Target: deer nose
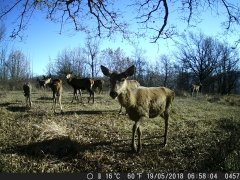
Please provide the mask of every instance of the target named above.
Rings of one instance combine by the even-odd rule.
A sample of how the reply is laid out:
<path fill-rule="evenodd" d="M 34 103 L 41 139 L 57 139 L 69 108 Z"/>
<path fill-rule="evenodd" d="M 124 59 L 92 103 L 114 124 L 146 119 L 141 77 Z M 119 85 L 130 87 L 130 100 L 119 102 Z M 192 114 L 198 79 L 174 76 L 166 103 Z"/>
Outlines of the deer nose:
<path fill-rule="evenodd" d="M 114 100 L 118 95 L 118 93 L 114 91 L 112 91 L 111 90 L 110 95 Z"/>

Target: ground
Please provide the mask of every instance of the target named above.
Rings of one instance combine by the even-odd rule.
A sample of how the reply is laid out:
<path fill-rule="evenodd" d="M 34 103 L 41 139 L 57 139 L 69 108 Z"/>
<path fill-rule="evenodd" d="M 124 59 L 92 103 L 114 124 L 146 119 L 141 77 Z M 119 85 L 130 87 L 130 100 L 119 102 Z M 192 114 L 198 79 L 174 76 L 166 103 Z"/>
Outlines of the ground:
<path fill-rule="evenodd" d="M 71 103 L 72 91 L 64 91 L 63 96 L 63 114 L 60 113 L 59 106 L 56 114 L 53 113 L 51 95 L 51 91 L 34 90 L 32 95 L 33 105 L 31 109 L 26 108 L 24 99 L 23 92 L 19 91 L 1 91 L 0 116 L 0 172 L 20 173 L 45 172 L 187 172 L 227 172 L 240 170 L 240 97 L 235 95 L 223 96 L 215 96 L 199 95 L 199 97 L 186 97 L 176 96 L 171 109 L 169 124 L 168 144 L 163 148 L 164 121 L 160 118 L 148 119 L 142 124 L 143 132 L 142 138 L 143 146 L 142 152 L 138 154 L 131 152 L 131 134 L 133 122 L 128 119 L 128 116 L 118 114 L 120 106 L 117 101 L 110 98 L 107 92 L 100 95 L 96 94 L 95 104 L 87 103 L 87 93 L 84 94 L 83 103 Z"/>

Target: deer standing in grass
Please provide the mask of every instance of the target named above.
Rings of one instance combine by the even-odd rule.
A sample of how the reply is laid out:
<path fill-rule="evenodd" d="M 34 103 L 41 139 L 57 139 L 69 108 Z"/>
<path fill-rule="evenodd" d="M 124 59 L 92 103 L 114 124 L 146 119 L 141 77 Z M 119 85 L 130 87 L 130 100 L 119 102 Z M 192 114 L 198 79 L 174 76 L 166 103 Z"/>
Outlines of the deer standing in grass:
<path fill-rule="evenodd" d="M 79 90 L 80 96 L 82 98 L 81 94 L 81 90 L 86 90 L 88 91 L 90 95 L 88 99 L 88 104 L 92 96 L 93 102 L 94 104 L 94 90 L 93 92 L 92 87 L 94 83 L 94 81 L 92 79 L 88 78 L 79 78 L 73 77 L 72 73 L 69 73 L 66 75 L 67 83 L 73 87 L 74 91 L 74 93 L 72 101 L 72 103 L 74 99 L 78 99 L 77 94 L 77 90 Z"/>
<path fill-rule="evenodd" d="M 191 94 L 193 98 L 195 92 L 196 95 L 194 96 L 198 96 L 199 91 L 201 91 L 202 85 L 200 82 L 199 85 L 193 84 L 192 83 Z"/>
<path fill-rule="evenodd" d="M 131 144 L 133 152 L 140 152 L 142 148 L 141 137 L 142 133 L 140 125 L 145 119 L 149 118 L 153 118 L 159 116 L 163 117 L 165 121 L 164 142 L 164 146 L 166 145 L 167 141 L 168 122 L 169 116 L 169 109 L 172 102 L 175 96 L 174 91 L 164 87 L 143 87 L 141 86 L 135 89 L 127 89 L 127 77 L 132 76 L 135 71 L 135 66 L 132 66 L 122 73 L 112 72 L 107 68 L 105 66 L 101 66 L 101 69 L 104 75 L 110 77 L 110 95 L 113 99 L 118 98 L 119 103 L 126 108 L 126 111 L 129 116 L 129 118 L 135 122 L 133 126 L 132 133 L 132 144 Z M 136 147 L 135 136 L 137 132 L 138 143 Z"/>
<path fill-rule="evenodd" d="M 31 108 L 32 104 L 31 99 L 31 90 L 32 88 L 30 82 L 28 82 L 24 84 L 23 87 L 24 94 L 25 98 L 26 106 L 27 107 Z"/>
<path fill-rule="evenodd" d="M 62 96 L 63 87 L 62 86 L 62 80 L 60 79 L 53 79 L 49 84 L 50 87 L 53 93 L 53 109 L 55 114 L 56 112 L 56 105 L 58 101 L 61 111 L 62 114 L 63 112 L 63 110 L 61 102 Z"/>

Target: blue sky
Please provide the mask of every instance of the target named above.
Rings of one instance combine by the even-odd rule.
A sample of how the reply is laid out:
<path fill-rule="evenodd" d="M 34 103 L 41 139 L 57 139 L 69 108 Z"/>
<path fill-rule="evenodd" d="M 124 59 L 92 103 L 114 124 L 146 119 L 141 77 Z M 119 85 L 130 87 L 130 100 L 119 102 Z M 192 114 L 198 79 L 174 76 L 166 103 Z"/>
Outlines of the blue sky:
<path fill-rule="evenodd" d="M 10 47 L 14 49 L 21 49 L 30 60 L 34 75 L 43 75 L 46 71 L 46 67 L 50 59 L 55 59 L 60 51 L 66 48 L 84 47 L 85 39 L 86 37 L 84 33 L 80 32 L 76 32 L 73 30 L 69 30 L 74 26 L 66 27 L 65 31 L 61 35 L 59 34 L 60 28 L 60 24 L 51 22 L 47 20 L 40 14 L 35 14 L 32 18 L 27 29 L 24 33 L 24 37 L 23 41 L 15 40 L 10 42 Z M 229 43 L 233 43 L 239 37 L 233 36 L 228 36 L 224 37 L 219 33 L 223 32 L 220 25 L 220 21 L 222 20 L 222 15 L 217 16 L 212 14 L 210 12 L 201 17 L 201 18 L 205 20 L 198 24 L 196 28 L 190 30 L 198 32 L 200 31 L 207 35 L 212 36 L 218 37 L 220 39 L 227 39 Z M 175 49 L 175 45 L 173 41 L 169 40 L 164 40 L 160 39 L 157 43 L 150 43 L 149 39 L 139 39 L 139 47 L 146 50 L 146 57 L 151 61 L 153 61 L 162 54 L 171 54 Z M 122 41 L 122 37 L 117 37 L 113 39 L 101 40 L 101 50 L 109 47 L 115 49 L 119 47 L 122 48 L 127 55 L 131 56 L 135 48 L 126 41 Z M 178 28 L 181 32 L 187 25 L 182 23 L 174 14 L 170 14 L 169 23 L 173 22 L 178 25 Z M 13 30 L 10 27 L 7 31 Z M 14 13 L 10 15 L 14 18 Z M 6 24 L 6 28 L 11 25 Z"/>

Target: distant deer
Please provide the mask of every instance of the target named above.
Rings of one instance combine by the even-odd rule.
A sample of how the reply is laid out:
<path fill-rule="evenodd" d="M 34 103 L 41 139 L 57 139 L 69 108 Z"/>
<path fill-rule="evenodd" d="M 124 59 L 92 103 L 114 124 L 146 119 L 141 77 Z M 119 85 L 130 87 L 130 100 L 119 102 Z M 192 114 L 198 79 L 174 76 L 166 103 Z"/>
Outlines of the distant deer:
<path fill-rule="evenodd" d="M 127 83 L 126 79 L 134 74 L 135 70 L 135 66 L 132 66 L 122 73 L 112 72 L 107 68 L 105 66 L 101 66 L 101 69 L 104 75 L 110 77 L 110 95 L 113 99 L 118 98 L 119 103 L 124 107 L 125 107 L 130 119 L 134 121 L 135 123 L 132 130 L 132 150 L 135 152 L 140 152 L 142 148 L 141 141 L 141 137 L 142 133 L 140 125 L 145 119 L 157 117 L 159 115 L 164 118 L 165 122 L 164 141 L 164 145 L 166 145 L 167 141 L 168 122 L 169 116 L 169 109 L 172 102 L 175 96 L 175 92 L 165 87 L 143 87 L 141 86 L 135 89 L 127 89 Z M 135 142 L 135 136 L 137 132 L 138 141 L 137 148 Z"/>
<path fill-rule="evenodd" d="M 96 90 L 97 88 L 100 95 L 102 93 L 104 81 L 103 80 L 97 79 L 98 80 L 94 80 L 94 83 L 92 88 L 95 92 Z"/>
<path fill-rule="evenodd" d="M 140 85 L 140 83 L 136 80 L 126 80 L 127 84 L 126 86 L 129 90 L 133 90 L 139 87 Z M 123 113 L 122 112 L 122 104 L 119 111 L 119 114 Z"/>
<path fill-rule="evenodd" d="M 32 88 L 30 82 L 28 82 L 24 84 L 23 87 L 24 94 L 25 98 L 26 106 L 27 107 L 31 108 L 32 104 L 31 99 L 31 90 Z"/>
<path fill-rule="evenodd" d="M 199 91 L 201 91 L 202 85 L 200 82 L 198 85 L 194 84 L 192 84 L 191 92 L 192 98 L 194 95 L 195 92 L 195 96 L 198 96 Z"/>
<path fill-rule="evenodd" d="M 47 76 L 47 77 L 43 75 L 43 79 L 36 78 L 38 79 L 37 80 L 39 84 L 40 88 L 41 88 L 45 89 L 48 83 L 49 84 L 51 80 L 51 75 Z"/>
<path fill-rule="evenodd" d="M 53 79 L 49 84 L 50 87 L 53 93 L 53 109 L 55 114 L 56 112 L 56 105 L 58 101 L 61 111 L 62 114 L 63 112 L 63 110 L 61 102 L 62 96 L 63 87 L 62 86 L 62 80 L 60 79 Z"/>
<path fill-rule="evenodd" d="M 77 99 L 76 94 L 77 96 L 77 90 L 86 90 L 88 91 L 90 95 L 88 99 L 88 104 L 92 96 L 93 102 L 94 104 L 94 90 L 93 92 L 92 87 L 94 83 L 94 81 L 92 79 L 88 78 L 77 78 L 72 75 L 72 73 L 69 73 L 66 75 L 67 83 L 73 87 L 74 91 L 74 93 L 72 101 L 72 103 L 74 99 Z M 80 92 L 80 96 L 82 99 L 81 95 L 81 91 L 79 91 Z"/>

